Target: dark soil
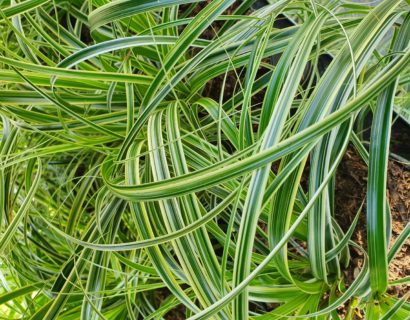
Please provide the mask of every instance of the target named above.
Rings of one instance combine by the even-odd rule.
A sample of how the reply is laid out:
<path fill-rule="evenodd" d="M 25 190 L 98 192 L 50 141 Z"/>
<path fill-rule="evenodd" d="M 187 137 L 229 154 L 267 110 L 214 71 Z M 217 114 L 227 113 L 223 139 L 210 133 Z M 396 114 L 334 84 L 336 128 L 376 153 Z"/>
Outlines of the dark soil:
<path fill-rule="evenodd" d="M 341 226 L 345 231 L 348 229 L 360 207 L 363 204 L 362 212 L 353 237 L 353 240 L 365 249 L 367 248 L 366 225 L 366 205 L 367 167 L 357 152 L 351 147 L 347 152 L 338 170 L 336 180 L 336 218 Z M 388 189 L 387 194 L 392 216 L 392 238 L 389 246 L 393 244 L 409 220 L 410 216 L 410 171 L 404 166 L 395 161 L 390 160 L 388 169 Z M 408 240 L 403 246 L 390 265 L 389 270 L 389 276 L 390 280 L 396 280 L 410 275 L 410 241 Z M 355 250 L 351 252 L 352 256 L 351 270 L 347 270 L 346 275 L 349 281 L 348 282 L 352 281 L 359 271 L 362 263 L 362 256 L 361 252 Z M 396 286 L 389 288 L 389 292 L 400 297 L 410 289 L 410 286 Z"/>
<path fill-rule="evenodd" d="M 346 153 L 337 171 L 336 177 L 335 194 L 335 215 L 336 219 L 344 231 L 347 231 L 361 206 L 363 204 L 362 212 L 353 237 L 353 240 L 363 247 L 365 249 L 367 248 L 366 239 L 366 218 L 364 213 L 366 208 L 365 206 L 367 182 L 367 167 L 366 165 L 354 148 L 349 148 Z M 361 252 L 357 252 L 357 255 L 361 256 Z"/>
<path fill-rule="evenodd" d="M 177 320 L 186 319 L 185 315 L 186 309 L 184 305 L 180 303 L 177 307 L 171 310 L 167 313 L 165 314 L 164 319 L 169 320 Z M 155 300 L 158 307 L 162 304 L 163 301 L 167 299 L 171 294 L 171 293 L 167 288 L 163 288 L 155 291 Z"/>
<path fill-rule="evenodd" d="M 405 159 L 410 160 L 410 127 L 405 121 L 399 118 L 394 121 L 392 129 L 390 150 L 393 155 L 396 155 Z M 410 169 L 410 163 L 404 164 L 409 171 Z"/>
<path fill-rule="evenodd" d="M 392 245 L 410 220 L 410 171 L 399 165 L 391 161 L 389 165 L 388 190 L 388 196 L 392 214 L 392 236 L 391 243 Z M 396 280 L 410 275 L 410 239 L 408 239 L 389 266 L 389 272 L 390 280 Z M 401 296 L 410 290 L 410 285 L 403 286 L 390 287 L 390 293 L 396 294 Z"/>

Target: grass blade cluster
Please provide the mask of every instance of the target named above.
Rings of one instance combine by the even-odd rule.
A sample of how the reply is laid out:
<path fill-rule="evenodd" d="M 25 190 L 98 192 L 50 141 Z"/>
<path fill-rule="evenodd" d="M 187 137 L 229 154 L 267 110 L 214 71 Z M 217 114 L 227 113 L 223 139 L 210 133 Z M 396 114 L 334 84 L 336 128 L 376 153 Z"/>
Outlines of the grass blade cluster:
<path fill-rule="evenodd" d="M 410 235 L 410 223 L 389 247 L 392 231 L 391 214 L 386 195 L 390 138 L 394 112 L 408 120 L 410 65 L 410 15 L 407 1 L 391 0 L 356 5 L 347 1 L 269 1 L 260 6 L 261 1 L 141 0 L 91 0 L 87 1 L 15 0 L 0 2 L 0 317 L 8 319 L 163 319 L 172 314 L 185 319 L 285 319 L 291 317 L 323 319 L 353 318 L 362 313 L 369 319 L 404 319 L 410 316 L 409 295 L 399 298 L 388 293 L 389 287 L 410 283 L 408 278 L 389 280 L 388 267 Z M 349 226 L 336 215 L 336 173 L 348 148 L 356 148 L 369 168 L 367 195 Z M 366 220 L 367 244 L 355 243 L 355 228 Z M 366 113 L 372 124 L 369 144 L 361 131 Z M 360 266 L 351 280 L 352 252 L 360 252 Z"/>

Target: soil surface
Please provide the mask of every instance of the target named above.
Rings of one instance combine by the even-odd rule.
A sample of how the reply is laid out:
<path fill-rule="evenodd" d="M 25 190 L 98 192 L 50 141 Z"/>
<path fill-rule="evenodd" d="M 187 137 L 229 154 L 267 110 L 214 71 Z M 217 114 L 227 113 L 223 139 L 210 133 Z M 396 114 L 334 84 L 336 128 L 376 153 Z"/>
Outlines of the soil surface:
<path fill-rule="evenodd" d="M 389 165 L 388 188 L 388 194 L 392 215 L 392 233 L 391 245 L 395 241 L 410 220 L 410 171 L 409 171 L 391 161 Z M 410 239 L 408 239 L 396 256 L 390 265 L 389 269 L 390 280 L 396 280 L 410 275 Z M 395 294 L 402 295 L 410 290 L 410 285 L 403 286 L 391 287 L 390 292 Z"/>
<path fill-rule="evenodd" d="M 367 166 L 356 151 L 352 148 L 349 148 L 339 168 L 336 178 L 336 218 L 345 231 L 348 229 L 361 206 L 363 203 L 362 212 L 353 237 L 353 240 L 365 249 L 367 248 L 366 227 L 366 206 Z M 390 160 L 388 169 L 388 187 L 387 194 L 392 216 L 392 237 L 390 242 L 390 246 L 393 244 L 404 228 L 410 218 L 410 171 L 404 166 L 395 161 Z M 408 240 L 403 246 L 390 265 L 389 270 L 389 276 L 390 280 L 396 280 L 410 275 L 410 241 Z M 347 276 L 355 276 L 359 270 L 362 261 L 360 252 L 355 250 L 352 254 L 352 263 L 353 273 L 347 271 Z M 409 290 L 410 286 L 397 286 L 389 288 L 389 292 L 401 296 Z"/>

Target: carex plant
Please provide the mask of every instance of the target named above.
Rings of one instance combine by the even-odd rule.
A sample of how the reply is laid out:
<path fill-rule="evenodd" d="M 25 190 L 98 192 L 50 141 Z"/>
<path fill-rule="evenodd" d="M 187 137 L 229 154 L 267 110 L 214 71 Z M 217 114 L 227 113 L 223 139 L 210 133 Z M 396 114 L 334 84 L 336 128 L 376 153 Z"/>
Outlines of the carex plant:
<path fill-rule="evenodd" d="M 407 278 L 390 282 L 387 268 L 410 234 L 410 226 L 391 244 L 391 216 L 385 193 L 391 127 L 394 110 L 406 118 L 409 103 L 410 21 L 408 1 L 387 0 L 362 4 L 339 0 L 307 1 L 273 0 L 256 10 L 256 1 L 144 0 L 92 0 L 86 1 L 12 0 L 0 2 L 0 113 L 1 117 L 0 172 L 0 313 L 3 319 L 160 319 L 178 310 L 180 319 L 287 319 L 291 317 L 319 319 L 352 319 L 359 314 L 369 319 L 406 319 L 410 314 L 407 296 L 400 298 L 387 294 L 389 286 L 409 283 Z M 356 149 L 369 169 L 365 210 L 359 210 L 347 230 L 335 216 L 335 173 L 348 147 Z M 367 113 L 373 115 L 369 146 L 357 129 Z M 355 228 L 366 219 L 367 241 L 365 248 L 352 240 Z M 362 253 L 359 269 L 352 281 L 351 250 Z M 277 22 L 285 20 L 289 23 L 281 28 Z"/>

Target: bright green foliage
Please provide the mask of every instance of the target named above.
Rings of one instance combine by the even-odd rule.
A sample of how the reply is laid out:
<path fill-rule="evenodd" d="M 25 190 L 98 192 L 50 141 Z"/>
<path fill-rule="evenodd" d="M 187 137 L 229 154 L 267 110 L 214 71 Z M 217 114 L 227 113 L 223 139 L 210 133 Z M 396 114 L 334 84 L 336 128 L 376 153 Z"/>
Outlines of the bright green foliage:
<path fill-rule="evenodd" d="M 388 265 L 410 234 L 409 224 L 389 251 L 390 213 L 386 198 L 387 165 L 393 110 L 399 111 L 409 106 L 410 54 L 410 18 L 406 1 L 388 0 L 361 5 L 339 0 L 307 1 L 276 0 L 257 10 L 252 8 L 256 1 L 144 0 L 92 0 L 88 1 L 14 0 L 0 2 L 0 114 L 1 118 L 0 175 L 0 316 L 9 319 L 160 319 L 177 306 L 183 305 L 186 319 L 286 319 L 290 316 L 320 319 L 338 319 L 338 308 L 344 304 L 348 320 L 363 311 L 369 319 L 404 319 L 410 315 L 410 303 L 386 294 L 389 285 L 408 283 L 408 278 L 389 284 Z M 354 145 L 369 165 L 367 212 L 359 211 L 351 227 L 344 232 L 335 219 L 335 173 L 349 144 Z M 370 146 L 368 154 L 358 133 L 356 117 L 372 111 L 373 117 Z M 348 284 L 344 271 L 350 263 L 349 247 L 363 252 L 363 265 L 353 283 Z M 367 216 L 368 249 L 364 249 L 350 239 L 362 214 Z M 290 26 L 278 29 L 276 22 L 286 17 Z M 309 185 L 304 190 L 300 182 L 304 173 Z M 323 67 L 323 56 L 333 62 Z"/>

